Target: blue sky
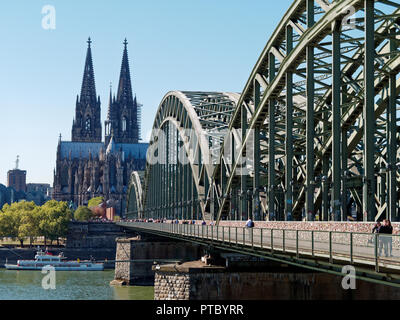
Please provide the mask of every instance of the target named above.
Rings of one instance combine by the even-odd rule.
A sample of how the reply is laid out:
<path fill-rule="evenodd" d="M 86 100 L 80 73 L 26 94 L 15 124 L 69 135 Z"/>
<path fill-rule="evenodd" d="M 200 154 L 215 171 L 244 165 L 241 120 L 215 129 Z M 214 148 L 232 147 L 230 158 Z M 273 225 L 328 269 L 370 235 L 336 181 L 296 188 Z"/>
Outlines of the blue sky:
<path fill-rule="evenodd" d="M 20 168 L 27 171 L 27 182 L 53 183 L 53 176 L 58 138 L 61 132 L 63 140 L 70 140 L 76 96 L 80 91 L 88 36 L 92 37 L 92 49 L 97 92 L 102 102 L 102 121 L 103 127 L 106 115 L 110 81 L 117 87 L 122 56 L 123 40 L 127 37 L 133 89 L 143 106 L 142 117 L 142 137 L 146 137 L 152 126 L 156 110 L 163 96 L 170 90 L 221 91 L 241 92 L 261 52 L 278 23 L 291 4 L 292 0 L 273 1 L 269 0 L 200 0 L 156 0 L 142 1 L 112 0 L 58 1 L 17 0 L 0 2 L 0 38 L 2 42 L 0 53 L 0 183 L 6 184 L 7 171 L 14 167 L 16 156 L 20 154 Z M 46 30 L 42 28 L 42 7 L 50 4 L 56 9 L 56 30 Z"/>

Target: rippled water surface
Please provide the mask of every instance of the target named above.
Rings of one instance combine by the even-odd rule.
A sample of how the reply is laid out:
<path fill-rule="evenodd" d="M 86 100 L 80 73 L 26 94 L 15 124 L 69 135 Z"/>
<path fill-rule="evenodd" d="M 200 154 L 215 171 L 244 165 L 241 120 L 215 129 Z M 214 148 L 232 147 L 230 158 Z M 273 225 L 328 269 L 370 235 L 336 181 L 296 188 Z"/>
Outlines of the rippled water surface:
<path fill-rule="evenodd" d="M 47 290 L 42 287 L 42 282 L 46 274 L 42 274 L 41 271 L 17 271 L 0 269 L 0 299 L 3 300 L 153 300 L 154 296 L 154 287 L 118 287 L 109 285 L 110 281 L 113 280 L 114 270 L 96 271 L 57 271 L 55 280 L 56 288 Z"/>

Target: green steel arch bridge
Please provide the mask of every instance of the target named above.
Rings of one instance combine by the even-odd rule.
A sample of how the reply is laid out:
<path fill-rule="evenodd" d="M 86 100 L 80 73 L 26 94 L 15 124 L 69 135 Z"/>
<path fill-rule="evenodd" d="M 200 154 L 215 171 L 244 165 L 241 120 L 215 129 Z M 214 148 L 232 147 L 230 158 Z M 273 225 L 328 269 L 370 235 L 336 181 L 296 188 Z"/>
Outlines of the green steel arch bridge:
<path fill-rule="evenodd" d="M 252 219 L 256 221 L 346 221 L 353 211 L 354 220 L 370 222 L 387 218 L 393 221 L 400 221 L 399 209 L 400 191 L 399 105 L 400 77 L 400 1 L 393 0 L 295 0 L 279 23 L 257 61 L 241 94 L 224 92 L 188 92 L 174 91 L 167 93 L 161 102 L 156 114 L 144 174 L 133 173 L 127 201 L 127 217 L 133 219 L 167 219 L 215 221 L 216 229 L 222 222 Z M 365 261 L 372 258 L 375 273 L 379 267 L 376 249 Z M 187 236 L 211 240 L 193 229 Z M 181 231 L 165 229 L 153 231 L 184 235 Z M 324 254 L 334 255 L 332 243 Z M 314 255 L 314 239 L 310 239 L 309 248 Z M 263 245 L 261 232 L 256 246 Z M 302 240 L 293 236 L 293 245 Z M 211 241 L 223 236 L 218 233 Z M 243 246 L 250 245 L 244 240 Z"/>

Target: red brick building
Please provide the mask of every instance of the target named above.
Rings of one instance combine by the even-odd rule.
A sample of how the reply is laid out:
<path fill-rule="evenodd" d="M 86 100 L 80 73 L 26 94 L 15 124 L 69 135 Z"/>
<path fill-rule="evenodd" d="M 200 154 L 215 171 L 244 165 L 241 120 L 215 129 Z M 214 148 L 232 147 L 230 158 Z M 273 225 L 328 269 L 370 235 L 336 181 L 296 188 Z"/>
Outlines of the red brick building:
<path fill-rule="evenodd" d="M 9 170 L 7 174 L 7 186 L 10 187 L 14 188 L 17 192 L 21 191 L 25 192 L 27 191 L 26 184 L 26 170 L 23 170 L 15 169 L 13 170 Z"/>

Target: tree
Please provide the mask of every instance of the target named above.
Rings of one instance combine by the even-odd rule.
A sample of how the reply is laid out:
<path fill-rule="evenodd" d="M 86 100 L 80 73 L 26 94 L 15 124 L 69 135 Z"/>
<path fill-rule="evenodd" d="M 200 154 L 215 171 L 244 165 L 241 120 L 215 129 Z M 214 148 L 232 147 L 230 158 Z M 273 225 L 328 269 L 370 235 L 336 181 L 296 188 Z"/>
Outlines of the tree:
<path fill-rule="evenodd" d="M 98 206 L 104 202 L 104 198 L 102 197 L 96 197 L 91 199 L 90 199 L 88 203 L 88 208 L 92 208 Z"/>
<path fill-rule="evenodd" d="M 65 237 L 67 233 L 69 223 L 72 217 L 72 213 L 68 206 L 67 202 L 60 202 L 52 200 L 45 203 L 41 208 L 39 228 L 40 230 L 40 234 L 45 237 L 45 244 L 48 238 L 51 242 L 56 239 L 58 243 L 60 237 Z"/>
<path fill-rule="evenodd" d="M 25 238 L 29 237 L 31 247 L 33 242 L 36 237 L 40 236 L 40 231 L 39 227 L 41 216 L 40 211 L 40 207 L 35 206 L 32 210 L 23 212 L 21 218 L 19 227 L 18 232 L 19 237 L 21 238 Z"/>
<path fill-rule="evenodd" d="M 33 237 L 38 235 L 38 231 L 35 227 L 35 221 L 34 217 L 37 207 L 34 202 L 21 201 L 10 205 L 6 204 L 3 208 L 0 213 L 0 235 L 3 237 L 9 237 L 13 239 L 18 239 L 20 242 L 22 248 L 25 237 Z"/>
<path fill-rule="evenodd" d="M 13 239 L 17 238 L 18 232 L 17 220 L 10 207 L 10 205 L 6 204 L 5 204 L 0 212 L 0 233 L 1 237 L 9 237 Z"/>
<path fill-rule="evenodd" d="M 0 212 L 0 237 L 8 237 L 19 240 L 22 248 L 25 237 L 29 237 L 31 245 L 36 236 L 45 236 L 45 245 L 47 239 L 59 241 L 59 237 L 65 237 L 67 233 L 69 223 L 72 217 L 72 213 L 66 202 L 58 202 L 53 200 L 46 202 L 43 206 L 37 207 L 34 202 L 29 202 L 23 201 L 10 205 L 6 204 Z"/>
<path fill-rule="evenodd" d="M 81 206 L 75 211 L 74 216 L 75 220 L 80 221 L 87 221 L 92 218 L 94 216 L 92 212 L 88 207 L 84 206 Z"/>

